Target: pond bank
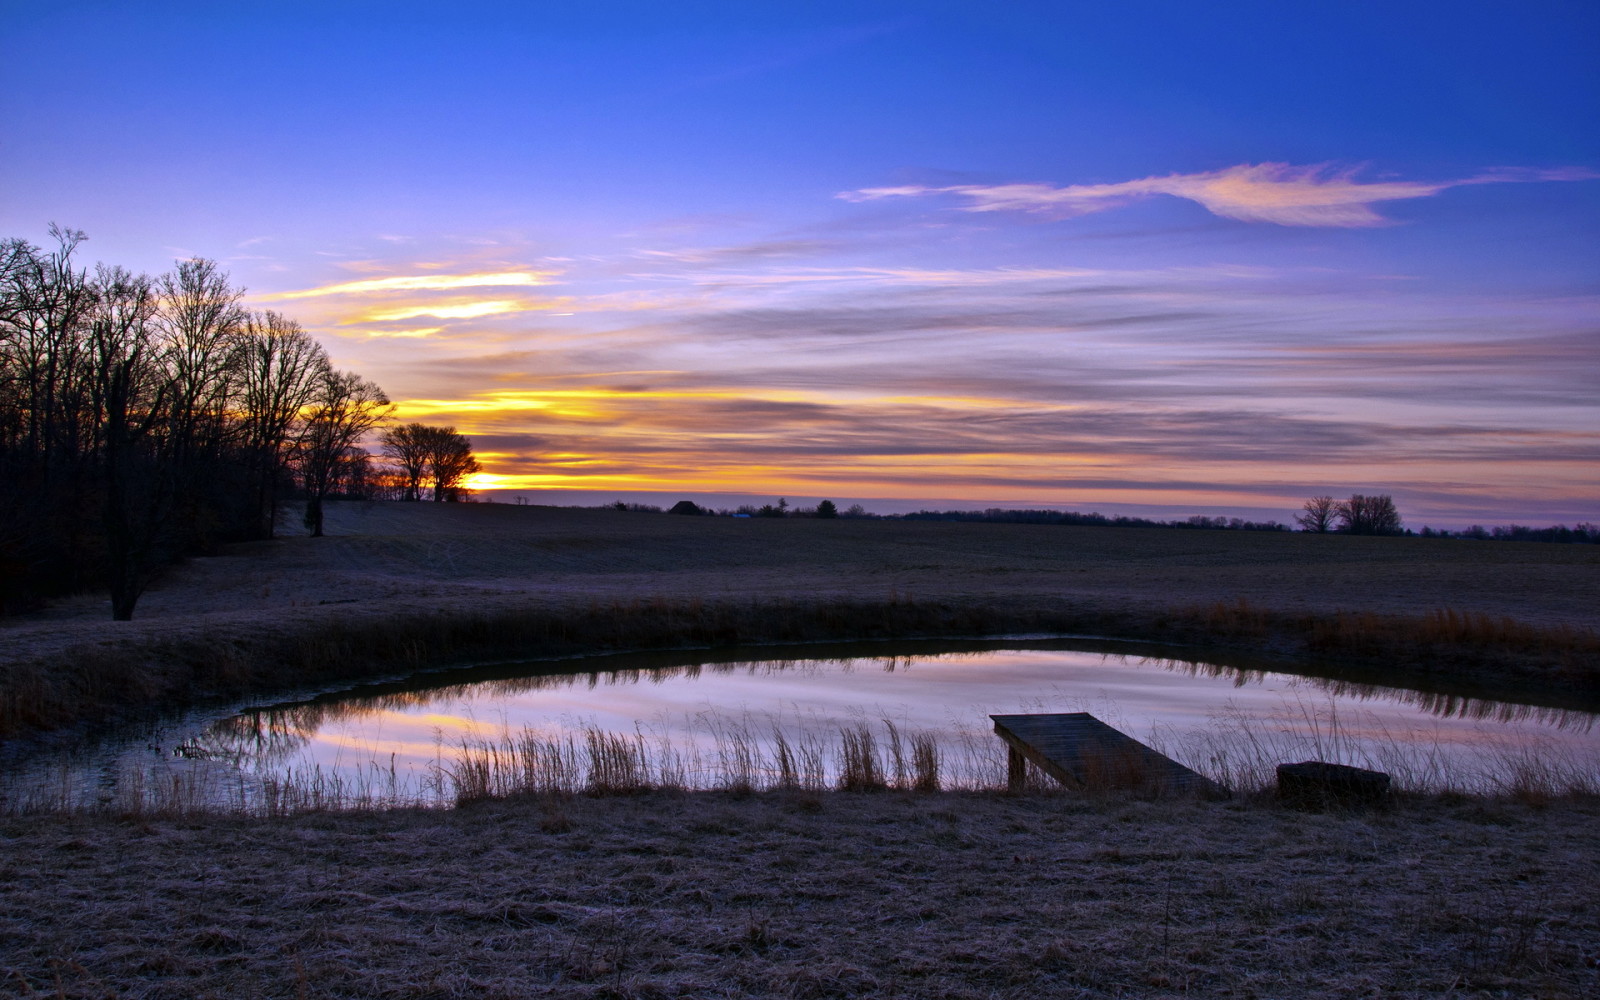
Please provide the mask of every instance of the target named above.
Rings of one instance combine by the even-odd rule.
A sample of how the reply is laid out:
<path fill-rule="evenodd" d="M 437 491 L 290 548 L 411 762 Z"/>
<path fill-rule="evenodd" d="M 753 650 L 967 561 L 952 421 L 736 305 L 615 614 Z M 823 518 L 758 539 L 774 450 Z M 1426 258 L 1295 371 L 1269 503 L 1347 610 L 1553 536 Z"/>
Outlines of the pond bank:
<path fill-rule="evenodd" d="M 1451 993 L 1580 998 L 1600 991 L 1600 914 L 1592 904 L 1600 804 L 1590 798 L 1533 805 L 1481 800 L 1411 800 L 1379 814 L 1301 814 L 1263 803 L 1206 804 L 983 794 L 657 794 L 488 801 L 460 810 L 314 814 L 283 818 L 9 818 L 0 822 L 0 977 L 19 995 L 190 997 L 344 996 L 803 997 L 884 995 L 941 998 L 1164 995 L 1433 996 Z"/>
<path fill-rule="evenodd" d="M 554 602 L 503 597 L 454 606 L 410 604 L 303 609 L 270 617 L 212 615 L 140 629 L 133 622 L 110 628 L 98 639 L 67 644 L 0 662 L 0 740 L 81 724 L 108 723 L 153 710 L 171 711 L 213 701 L 285 692 L 476 660 L 551 657 L 643 650 L 842 640 L 1047 633 L 1108 636 L 1191 644 L 1214 660 L 1292 670 L 1294 660 L 1333 662 L 1350 681 L 1423 688 L 1457 696 L 1600 709 L 1600 636 L 1573 626 L 1536 627 L 1479 615 L 1284 612 L 1256 606 L 1241 599 L 1200 606 L 1140 608 L 1016 595 L 1007 601 L 827 598 L 673 599 Z"/>

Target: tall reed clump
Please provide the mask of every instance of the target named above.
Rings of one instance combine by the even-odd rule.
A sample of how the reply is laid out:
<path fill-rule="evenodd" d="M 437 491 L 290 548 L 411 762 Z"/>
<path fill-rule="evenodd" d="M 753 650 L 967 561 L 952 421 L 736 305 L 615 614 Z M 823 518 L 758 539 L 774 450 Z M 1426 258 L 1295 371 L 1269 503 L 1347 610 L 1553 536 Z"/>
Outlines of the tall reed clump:
<path fill-rule="evenodd" d="M 876 791 L 886 788 L 878 755 L 875 737 L 864 722 L 854 727 L 841 729 L 840 764 L 837 787 L 846 791 Z"/>
<path fill-rule="evenodd" d="M 941 752 L 937 741 L 931 733 L 915 733 L 911 738 L 911 752 L 913 777 L 912 790 L 923 793 L 937 792 L 940 788 Z"/>
<path fill-rule="evenodd" d="M 447 799 L 460 805 L 481 799 L 522 795 L 627 794 L 651 790 L 720 790 L 743 794 L 760 791 L 886 790 L 931 793 L 942 789 L 945 752 L 934 732 L 905 733 L 885 719 L 882 738 L 865 721 L 839 730 L 837 743 L 831 747 L 818 732 L 788 733 L 775 723 L 764 729 L 748 721 L 711 720 L 705 731 L 676 740 L 666 734 L 616 733 L 589 726 L 577 734 L 526 730 L 464 741 L 440 767 Z"/>

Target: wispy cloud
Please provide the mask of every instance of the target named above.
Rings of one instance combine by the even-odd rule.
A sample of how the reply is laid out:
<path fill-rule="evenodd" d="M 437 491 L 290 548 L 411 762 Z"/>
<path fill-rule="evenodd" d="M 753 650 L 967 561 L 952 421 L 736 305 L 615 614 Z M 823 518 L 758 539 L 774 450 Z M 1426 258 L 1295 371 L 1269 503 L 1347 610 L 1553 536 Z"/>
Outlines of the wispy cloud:
<path fill-rule="evenodd" d="M 836 244 L 813 240 L 775 240 L 758 243 L 731 246 L 689 247 L 670 249 L 644 249 L 636 252 L 646 258 L 690 265 L 719 264 L 733 262 L 762 261 L 779 258 L 809 256 L 836 249 Z"/>
<path fill-rule="evenodd" d="M 474 318 L 529 310 L 529 304 L 513 300 L 485 300 L 481 301 L 446 303 L 422 303 L 372 310 L 355 321 L 368 321 L 387 322 L 429 316 L 444 319 L 457 319 Z"/>
<path fill-rule="evenodd" d="M 339 283 L 308 289 L 287 291 L 261 296 L 262 299 L 275 301 L 294 300 L 327 296 L 360 295 L 414 291 L 454 290 L 465 288 L 498 287 L 525 287 L 551 284 L 558 271 L 512 271 L 508 272 L 469 274 L 429 274 L 396 276 Z"/>
<path fill-rule="evenodd" d="M 1243 164 L 1209 172 L 1170 175 L 1104 184 L 1056 186 L 1036 182 L 994 185 L 906 186 L 868 188 L 840 193 L 837 197 L 851 202 L 934 195 L 955 195 L 967 199 L 966 212 L 1019 211 L 1065 219 L 1102 211 L 1161 194 L 1195 201 L 1216 216 L 1244 221 L 1307 227 L 1356 228 L 1380 226 L 1390 222 L 1372 207 L 1382 202 L 1424 198 L 1456 186 L 1491 183 L 1580 180 L 1595 176 L 1584 170 L 1531 171 L 1497 170 L 1463 180 L 1440 182 L 1392 181 L 1363 182 L 1355 179 L 1356 169 L 1337 170 L 1327 165 L 1298 166 L 1282 163 Z"/>
<path fill-rule="evenodd" d="M 413 339 L 427 338 L 442 331 L 444 327 L 432 327 L 409 328 L 397 329 L 393 328 L 385 329 L 374 329 L 367 331 L 367 339 L 390 338 Z"/>

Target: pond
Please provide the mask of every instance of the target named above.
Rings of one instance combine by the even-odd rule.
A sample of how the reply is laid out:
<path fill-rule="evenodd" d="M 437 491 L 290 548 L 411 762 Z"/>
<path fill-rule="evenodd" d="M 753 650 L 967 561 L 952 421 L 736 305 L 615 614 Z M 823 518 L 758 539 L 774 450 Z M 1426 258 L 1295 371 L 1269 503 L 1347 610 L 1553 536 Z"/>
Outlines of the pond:
<path fill-rule="evenodd" d="M 1313 758 L 1387 770 L 1400 788 L 1478 791 L 1555 790 L 1600 785 L 1600 717 L 1586 711 L 1474 700 L 1270 670 L 1241 669 L 1186 658 L 1178 648 L 1052 638 L 1005 641 L 885 643 L 669 653 L 484 666 L 423 674 L 215 718 L 195 716 L 29 767 L 27 781 L 7 792 L 10 809 L 32 802 L 212 804 L 266 811 L 340 804 L 445 804 L 476 794 L 592 788 L 835 786 L 847 768 L 866 763 L 873 781 L 893 786 L 933 780 L 941 787 L 991 787 L 1004 783 L 1005 751 L 992 732 L 988 714 L 1084 711 L 1237 790 L 1269 786 L 1276 763 Z"/>

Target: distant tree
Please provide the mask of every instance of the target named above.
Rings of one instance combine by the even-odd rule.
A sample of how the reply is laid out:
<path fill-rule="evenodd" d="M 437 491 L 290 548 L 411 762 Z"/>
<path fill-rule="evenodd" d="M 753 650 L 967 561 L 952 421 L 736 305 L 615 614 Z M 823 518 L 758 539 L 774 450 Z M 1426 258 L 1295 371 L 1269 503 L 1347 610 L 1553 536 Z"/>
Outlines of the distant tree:
<path fill-rule="evenodd" d="M 437 502 L 455 502 L 461 500 L 466 492 L 462 484 L 466 478 L 480 471 L 482 467 L 473 454 L 470 440 L 455 431 L 455 427 L 427 427 L 425 436 L 428 475 L 432 482 L 433 500 Z"/>
<path fill-rule="evenodd" d="M 824 499 L 818 503 L 816 510 L 816 517 L 824 519 L 830 519 L 837 518 L 838 512 L 836 505 L 830 500 Z"/>
<path fill-rule="evenodd" d="M 680 500 L 667 512 L 673 514 L 696 516 L 703 515 L 707 512 L 693 501 L 685 500 Z"/>
<path fill-rule="evenodd" d="M 1402 521 L 1391 497 L 1387 495 L 1367 496 L 1354 493 L 1348 500 L 1336 503 L 1336 515 L 1339 520 L 1339 531 L 1350 534 L 1367 535 L 1397 535 L 1403 532 Z"/>
<path fill-rule="evenodd" d="M 852 505 L 844 512 L 843 516 L 851 518 L 863 518 L 868 516 L 868 513 L 862 504 L 857 503 Z"/>
<path fill-rule="evenodd" d="M 350 451 L 364 435 L 388 416 L 393 408 L 388 398 L 378 386 L 356 374 L 329 369 L 322 375 L 294 446 L 294 458 L 307 498 L 304 522 L 314 538 L 323 536 L 323 503 L 339 486 L 341 477 L 348 475 Z"/>
<path fill-rule="evenodd" d="M 1316 496 L 1303 503 L 1302 512 L 1294 518 L 1304 531 L 1315 533 L 1328 533 L 1335 529 L 1338 504 L 1331 496 Z"/>
<path fill-rule="evenodd" d="M 421 485 L 428 471 L 429 459 L 429 428 L 419 423 L 410 423 L 386 429 L 380 436 L 384 453 L 393 463 L 403 480 L 402 501 L 417 501 L 421 499 Z"/>
<path fill-rule="evenodd" d="M 352 445 L 346 449 L 336 462 L 329 494 L 330 498 L 350 500 L 364 500 L 377 499 L 382 489 L 380 468 L 373 463 L 371 454 L 364 448 L 358 445 Z"/>

